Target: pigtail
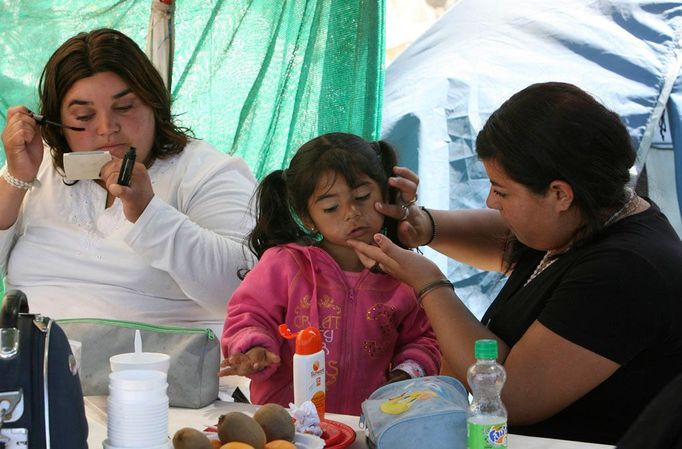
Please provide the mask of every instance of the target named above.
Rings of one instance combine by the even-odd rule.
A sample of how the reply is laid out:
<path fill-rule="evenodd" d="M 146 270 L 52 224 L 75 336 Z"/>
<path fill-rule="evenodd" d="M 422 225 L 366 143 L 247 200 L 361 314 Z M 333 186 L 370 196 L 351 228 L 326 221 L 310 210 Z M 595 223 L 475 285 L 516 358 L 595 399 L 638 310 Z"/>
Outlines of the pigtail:
<path fill-rule="evenodd" d="M 384 171 L 388 177 L 393 176 L 393 169 L 397 164 L 397 153 L 394 147 L 388 142 L 383 140 L 375 141 L 369 143 L 379 157 Z"/>
<path fill-rule="evenodd" d="M 386 141 L 380 140 L 376 141 L 370 142 L 370 146 L 372 147 L 379 158 L 382 167 L 387 179 L 393 175 L 393 169 L 397 164 L 397 154 L 395 148 Z M 398 199 L 399 190 L 393 187 L 388 187 L 388 202 L 394 204 Z"/>
<path fill-rule="evenodd" d="M 394 176 L 393 169 L 397 164 L 397 153 L 394 147 L 389 142 L 382 140 L 370 142 L 370 145 L 379 158 L 382 167 L 387 179 Z M 398 237 L 397 227 L 399 222 L 393 218 L 386 217 L 384 222 L 385 234 L 388 238 L 402 248 L 407 249 L 407 247 L 403 245 Z M 387 202 L 391 204 L 397 204 L 401 202 L 400 191 L 394 187 L 388 186 L 387 195 Z"/>
<path fill-rule="evenodd" d="M 300 241 L 307 235 L 296 222 L 292 214 L 287 197 L 287 188 L 284 170 L 276 170 L 265 177 L 261 182 L 256 191 L 256 225 L 248 237 L 248 244 L 251 251 L 259 259 L 268 248 L 281 244 Z"/>

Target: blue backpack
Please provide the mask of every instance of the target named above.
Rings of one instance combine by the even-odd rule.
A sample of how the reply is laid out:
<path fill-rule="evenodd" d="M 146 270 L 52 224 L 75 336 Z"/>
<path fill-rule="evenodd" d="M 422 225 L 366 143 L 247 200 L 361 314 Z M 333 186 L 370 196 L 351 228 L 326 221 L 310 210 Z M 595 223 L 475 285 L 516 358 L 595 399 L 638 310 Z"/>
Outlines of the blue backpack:
<path fill-rule="evenodd" d="M 6 292 L 0 316 L 0 448 L 63 449 L 87 449 L 88 428 L 77 365 L 66 336 L 60 327 L 51 319 L 35 314 L 29 314 L 26 296 L 18 290 Z"/>

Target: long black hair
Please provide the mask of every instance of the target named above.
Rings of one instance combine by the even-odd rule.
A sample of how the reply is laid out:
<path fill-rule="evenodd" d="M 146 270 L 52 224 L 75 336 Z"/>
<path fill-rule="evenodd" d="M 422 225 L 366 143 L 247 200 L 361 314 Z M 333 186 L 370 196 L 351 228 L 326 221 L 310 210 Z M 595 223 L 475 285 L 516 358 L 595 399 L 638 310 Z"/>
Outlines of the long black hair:
<path fill-rule="evenodd" d="M 491 115 L 476 139 L 476 153 L 481 160 L 491 159 L 497 161 L 510 178 L 538 194 L 544 194 L 553 180 L 566 181 L 573 189 L 575 206 L 580 209 L 583 219 L 583 226 L 572 246 L 580 246 L 599 235 L 610 212 L 621 207 L 626 202 L 625 187 L 630 178 L 629 169 L 634 164 L 636 155 L 628 132 L 617 114 L 608 109 L 583 90 L 571 84 L 556 82 L 534 84 L 513 95 Z M 506 260 L 510 264 L 515 263 L 525 247 L 511 235 Z"/>
<path fill-rule="evenodd" d="M 331 171 L 343 177 L 352 188 L 358 185 L 358 177 L 365 175 L 376 181 L 382 191 L 383 200 L 394 204 L 399 194 L 397 189 L 389 186 L 387 181 L 397 161 L 396 152 L 391 145 L 383 141 L 369 142 L 356 135 L 345 133 L 329 133 L 315 138 L 302 145 L 292 159 L 287 170 L 277 170 L 267 175 L 261 182 L 256 193 L 256 225 L 248 237 L 248 247 L 259 259 L 268 248 L 281 244 L 295 242 L 306 245 L 314 245 L 317 240 L 302 224 L 301 219 L 309 218 L 307 206 L 308 200 L 313 193 L 319 179 L 326 172 Z M 387 217 L 384 222 L 388 237 L 397 243 L 397 221 Z"/>

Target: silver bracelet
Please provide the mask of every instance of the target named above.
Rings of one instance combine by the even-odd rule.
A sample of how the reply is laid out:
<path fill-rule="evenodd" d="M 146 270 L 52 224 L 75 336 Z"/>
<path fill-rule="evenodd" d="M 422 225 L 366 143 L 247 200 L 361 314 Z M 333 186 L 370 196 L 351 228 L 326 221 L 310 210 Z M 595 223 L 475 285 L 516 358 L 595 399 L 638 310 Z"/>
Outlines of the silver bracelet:
<path fill-rule="evenodd" d="M 36 179 L 30 182 L 23 181 L 11 175 L 8 170 L 4 170 L 2 176 L 2 177 L 8 184 L 20 189 L 29 190 L 34 187 L 39 187 L 40 185 L 39 181 Z"/>

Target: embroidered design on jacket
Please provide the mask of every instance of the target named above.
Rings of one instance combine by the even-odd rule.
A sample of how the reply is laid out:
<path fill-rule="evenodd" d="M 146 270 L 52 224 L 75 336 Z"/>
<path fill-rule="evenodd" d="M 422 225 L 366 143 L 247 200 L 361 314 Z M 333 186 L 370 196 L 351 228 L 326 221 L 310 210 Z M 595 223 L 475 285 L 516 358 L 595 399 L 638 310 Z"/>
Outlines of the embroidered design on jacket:
<path fill-rule="evenodd" d="M 397 331 L 396 330 L 395 316 L 396 308 L 382 303 L 378 303 L 369 308 L 366 317 L 367 321 L 376 321 L 381 335 L 381 341 L 371 340 L 366 340 L 363 344 L 363 348 L 371 358 L 375 358 L 380 357 L 388 351 L 392 352 L 394 345 L 394 337 Z"/>

